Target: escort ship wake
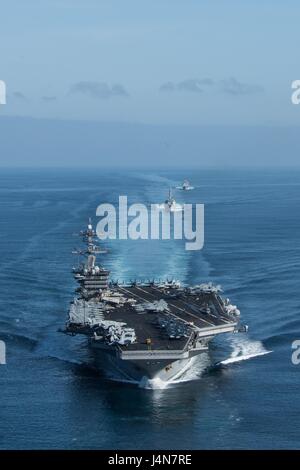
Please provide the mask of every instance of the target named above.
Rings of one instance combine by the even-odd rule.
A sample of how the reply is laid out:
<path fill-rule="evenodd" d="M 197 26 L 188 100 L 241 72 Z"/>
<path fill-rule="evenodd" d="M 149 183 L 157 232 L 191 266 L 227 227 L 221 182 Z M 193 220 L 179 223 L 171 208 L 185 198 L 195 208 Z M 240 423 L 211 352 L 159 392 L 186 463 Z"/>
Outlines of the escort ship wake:
<path fill-rule="evenodd" d="M 172 195 L 172 190 L 170 187 L 169 190 L 168 197 L 163 204 L 161 204 L 157 205 L 157 209 L 162 210 L 168 212 L 174 212 L 183 211 L 183 206 L 177 203 L 173 196 Z"/>
<path fill-rule="evenodd" d="M 194 187 L 190 185 L 189 181 L 188 180 L 184 180 L 181 186 L 177 186 L 176 189 L 182 190 L 185 191 L 189 191 L 194 189 Z"/>
<path fill-rule="evenodd" d="M 87 336 L 91 347 L 95 353 L 96 363 L 100 368 L 121 374 L 123 378 L 147 383 L 154 379 L 168 381 L 180 376 L 189 366 L 193 358 L 208 350 L 209 341 L 218 334 L 245 331 L 245 327 L 239 325 L 239 309 L 220 296 L 220 287 L 208 283 L 186 288 L 176 281 L 121 284 L 109 281 L 109 271 L 96 263 L 96 257 L 104 251 L 98 246 L 96 234 L 90 220 L 87 229 L 79 233 L 85 245 L 85 250 L 77 250 L 73 252 L 87 258 L 73 270 L 74 277 L 78 284 L 77 295 L 71 303 L 65 330 L 67 334 L 75 335 L 79 334 Z"/>

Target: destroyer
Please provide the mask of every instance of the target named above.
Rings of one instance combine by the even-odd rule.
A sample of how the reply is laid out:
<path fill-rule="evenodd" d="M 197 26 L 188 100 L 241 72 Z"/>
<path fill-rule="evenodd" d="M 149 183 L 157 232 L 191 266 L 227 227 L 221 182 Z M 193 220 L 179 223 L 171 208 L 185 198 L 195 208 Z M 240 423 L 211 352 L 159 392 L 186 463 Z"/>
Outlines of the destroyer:
<path fill-rule="evenodd" d="M 184 209 L 183 206 L 177 203 L 176 202 L 172 195 L 172 190 L 170 187 L 169 190 L 168 197 L 163 204 L 158 205 L 157 209 L 163 210 L 167 212 L 179 212 L 183 210 Z"/>
<path fill-rule="evenodd" d="M 85 244 L 85 249 L 73 252 L 87 258 L 73 268 L 74 277 L 78 284 L 77 295 L 71 303 L 65 330 L 65 333 L 73 335 L 81 334 L 87 336 L 98 366 L 107 370 L 116 371 L 124 377 L 136 380 L 146 385 L 154 379 L 168 381 L 181 375 L 189 366 L 193 358 L 208 350 L 209 341 L 218 334 L 235 332 L 245 330 L 239 323 L 239 309 L 220 296 L 220 287 L 209 283 L 184 288 L 179 282 L 175 281 L 120 284 L 109 280 L 109 271 L 96 263 L 96 256 L 103 252 L 98 244 L 96 234 L 90 220 L 87 229 L 79 233 Z"/>
<path fill-rule="evenodd" d="M 194 187 L 190 185 L 190 184 L 188 180 L 184 180 L 184 181 L 181 186 L 177 186 L 176 189 L 182 190 L 185 191 L 189 191 L 194 189 Z"/>

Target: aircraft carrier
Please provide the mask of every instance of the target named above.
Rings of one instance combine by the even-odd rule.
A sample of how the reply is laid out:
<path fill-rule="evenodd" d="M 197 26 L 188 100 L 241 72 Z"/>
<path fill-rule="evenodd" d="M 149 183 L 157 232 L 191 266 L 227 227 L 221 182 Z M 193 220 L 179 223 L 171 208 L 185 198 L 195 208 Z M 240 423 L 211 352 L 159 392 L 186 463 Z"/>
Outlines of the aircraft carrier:
<path fill-rule="evenodd" d="M 207 350 L 210 340 L 219 334 L 245 331 L 245 327 L 241 326 L 239 320 L 239 311 L 236 306 L 230 304 L 229 299 L 223 299 L 220 294 L 221 288 L 210 283 L 187 287 L 181 285 L 178 281 L 152 282 L 145 283 L 133 282 L 128 284 L 109 281 L 109 271 L 97 264 L 97 255 L 104 253 L 97 241 L 97 236 L 90 220 L 86 230 L 80 232 L 84 245 L 84 249 L 74 251 L 81 259 L 73 270 L 74 277 L 79 285 L 76 291 L 76 296 L 71 303 L 64 332 L 71 335 L 87 335 L 90 347 L 94 350 L 97 367 L 119 374 L 124 378 L 146 383 L 158 379 L 165 381 L 173 380 L 181 375 L 189 366 L 194 358 Z"/>

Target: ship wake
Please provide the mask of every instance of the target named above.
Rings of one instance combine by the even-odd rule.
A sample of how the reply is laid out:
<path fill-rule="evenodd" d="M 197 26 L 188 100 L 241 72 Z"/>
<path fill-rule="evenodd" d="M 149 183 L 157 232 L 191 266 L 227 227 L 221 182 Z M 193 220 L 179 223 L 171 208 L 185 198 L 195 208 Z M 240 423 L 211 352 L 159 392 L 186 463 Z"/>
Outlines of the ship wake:
<path fill-rule="evenodd" d="M 217 363 L 216 365 L 227 365 L 261 356 L 271 353 L 272 351 L 266 349 L 261 341 L 254 341 L 244 337 L 236 337 L 231 340 L 231 345 L 232 351 L 230 357 Z"/>
<path fill-rule="evenodd" d="M 191 359 L 178 375 L 167 381 L 157 378 L 151 379 L 144 377 L 139 381 L 124 376 L 124 372 L 119 370 L 120 374 L 108 374 L 110 380 L 131 384 L 147 390 L 164 390 L 188 382 L 190 382 L 201 379 L 201 377 L 214 369 L 224 365 L 226 366 L 243 361 L 248 360 L 271 353 L 272 351 L 266 349 L 261 341 L 241 337 L 237 336 L 231 339 L 230 346 L 232 350 L 229 357 L 214 364 L 212 364 L 210 356 L 206 353 Z"/>
<path fill-rule="evenodd" d="M 200 379 L 202 375 L 206 372 L 210 364 L 209 356 L 204 352 L 201 356 L 195 357 L 190 360 L 187 364 L 178 374 L 168 381 L 164 381 L 160 378 L 148 379 L 144 378 L 138 384 L 140 388 L 151 389 L 153 390 L 158 389 L 163 390 L 179 384 L 196 380 Z"/>

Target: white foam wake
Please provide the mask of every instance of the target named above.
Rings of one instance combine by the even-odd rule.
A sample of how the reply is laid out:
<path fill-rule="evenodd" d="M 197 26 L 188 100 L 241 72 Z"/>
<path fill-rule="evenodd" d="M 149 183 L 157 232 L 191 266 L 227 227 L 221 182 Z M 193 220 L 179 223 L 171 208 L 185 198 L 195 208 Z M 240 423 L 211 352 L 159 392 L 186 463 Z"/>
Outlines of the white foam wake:
<path fill-rule="evenodd" d="M 158 210 L 168 212 L 180 212 L 184 210 L 184 207 L 181 205 L 177 203 L 175 203 L 170 207 L 164 203 L 162 204 L 156 204 L 155 207 Z"/>
<path fill-rule="evenodd" d="M 265 349 L 261 341 L 253 341 L 247 338 L 243 337 L 234 337 L 231 342 L 232 351 L 230 357 L 224 360 L 219 362 L 219 364 L 224 364 L 224 365 L 242 361 L 250 359 L 255 357 L 264 355 L 268 354 L 272 352 Z"/>
<path fill-rule="evenodd" d="M 139 383 L 139 387 L 147 389 L 158 390 L 156 389 L 162 390 L 181 383 L 193 381 L 199 379 L 201 376 L 207 369 L 210 363 L 209 358 L 207 354 L 203 354 L 191 359 L 181 371 L 176 375 L 172 379 L 165 381 L 159 378 L 150 379 L 144 378 Z"/>
<path fill-rule="evenodd" d="M 261 341 L 254 341 L 237 334 L 231 340 L 230 345 L 232 349 L 230 357 L 213 365 L 212 364 L 208 354 L 204 353 L 191 359 L 179 373 L 167 382 L 159 378 L 150 379 L 145 377 L 139 381 L 126 377 L 120 372 L 120 376 L 114 376 L 110 375 L 109 379 L 117 381 L 136 385 L 140 388 L 151 390 L 163 390 L 182 383 L 198 380 L 208 371 L 216 366 L 222 365 L 226 365 L 250 359 L 256 357 L 268 354 L 272 352 L 265 349 Z"/>

